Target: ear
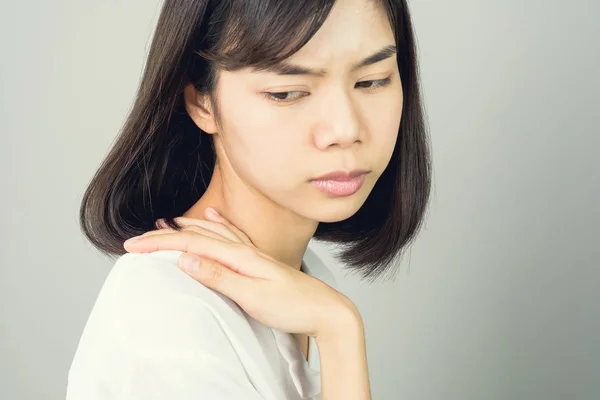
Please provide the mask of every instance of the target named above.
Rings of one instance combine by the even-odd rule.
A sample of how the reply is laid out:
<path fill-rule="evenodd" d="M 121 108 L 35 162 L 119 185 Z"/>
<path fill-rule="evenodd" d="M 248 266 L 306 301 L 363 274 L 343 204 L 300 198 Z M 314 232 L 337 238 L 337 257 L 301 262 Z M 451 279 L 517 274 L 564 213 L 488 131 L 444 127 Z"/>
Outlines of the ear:
<path fill-rule="evenodd" d="M 184 89 L 184 99 L 186 111 L 198 127 L 208 134 L 213 134 L 217 132 L 217 127 L 215 121 L 214 114 L 207 94 L 199 93 L 193 85 L 192 83 L 187 83 Z"/>

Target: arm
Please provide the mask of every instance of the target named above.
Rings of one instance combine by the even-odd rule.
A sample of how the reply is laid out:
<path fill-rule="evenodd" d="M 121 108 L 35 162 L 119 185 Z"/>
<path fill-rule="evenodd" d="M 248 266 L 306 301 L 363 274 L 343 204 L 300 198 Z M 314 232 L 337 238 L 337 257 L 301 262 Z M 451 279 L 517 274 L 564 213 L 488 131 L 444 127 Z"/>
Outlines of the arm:
<path fill-rule="evenodd" d="M 333 322 L 329 330 L 315 338 L 320 356 L 321 384 L 322 400 L 371 400 L 366 353 L 366 347 L 363 322 L 357 311 L 353 309 L 353 312 Z"/>

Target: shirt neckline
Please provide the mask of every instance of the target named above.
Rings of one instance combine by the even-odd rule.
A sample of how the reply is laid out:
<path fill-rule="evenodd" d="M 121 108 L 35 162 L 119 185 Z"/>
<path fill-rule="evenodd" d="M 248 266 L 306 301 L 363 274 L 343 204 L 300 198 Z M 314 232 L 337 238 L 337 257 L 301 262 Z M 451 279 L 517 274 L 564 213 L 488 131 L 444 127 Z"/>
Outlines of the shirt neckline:
<path fill-rule="evenodd" d="M 299 394 L 304 398 L 311 398 L 319 394 L 321 390 L 320 358 L 315 339 L 309 335 L 308 361 L 305 357 L 299 345 L 291 333 L 284 332 L 271 328 L 278 348 L 284 359 L 288 365 L 290 375 L 295 386 Z M 301 271 L 315 277 L 320 280 L 329 275 L 323 270 L 325 267 L 312 249 L 307 248 L 301 264 Z M 336 283 L 327 278 L 330 284 Z"/>
<path fill-rule="evenodd" d="M 291 333 L 284 332 L 268 327 L 273 334 L 277 346 L 281 354 L 288 365 L 289 373 L 295 387 L 300 395 L 304 398 L 311 398 L 319 394 L 321 390 L 320 358 L 317 345 L 314 338 L 309 336 L 309 342 L 308 361 L 304 356 L 299 345 Z M 331 272 L 324 264 L 314 251 L 308 247 L 303 257 L 300 270 L 328 284 L 333 287 L 337 287 L 337 283 Z M 154 256 L 167 260 L 171 260 L 184 252 L 177 250 L 162 250 L 154 252 Z"/>

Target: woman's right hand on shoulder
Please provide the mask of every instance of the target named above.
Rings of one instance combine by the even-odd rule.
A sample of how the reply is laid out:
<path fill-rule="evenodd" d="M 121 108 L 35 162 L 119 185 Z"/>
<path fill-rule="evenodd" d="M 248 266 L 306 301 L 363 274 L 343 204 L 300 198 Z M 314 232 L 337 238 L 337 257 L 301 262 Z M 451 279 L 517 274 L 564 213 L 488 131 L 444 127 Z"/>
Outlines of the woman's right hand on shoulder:
<path fill-rule="evenodd" d="M 163 224 L 158 225 L 160 229 L 148 232 L 140 236 L 134 242 L 126 241 L 124 247 L 129 252 L 151 252 L 161 250 L 179 250 L 185 252 L 179 259 L 179 266 L 189 275 L 204 285 L 225 295 L 234 301 L 252 317 L 265 325 L 283 332 L 305 334 L 314 337 L 332 334 L 347 323 L 352 323 L 360 320 L 360 316 L 354 304 L 344 295 L 320 280 L 276 260 L 257 249 L 246 235 L 222 216 L 206 211 L 207 220 L 180 217 L 175 219 L 184 229 L 177 231 Z M 183 257 L 192 255 L 200 260 L 199 264 L 191 268 L 186 268 Z"/>

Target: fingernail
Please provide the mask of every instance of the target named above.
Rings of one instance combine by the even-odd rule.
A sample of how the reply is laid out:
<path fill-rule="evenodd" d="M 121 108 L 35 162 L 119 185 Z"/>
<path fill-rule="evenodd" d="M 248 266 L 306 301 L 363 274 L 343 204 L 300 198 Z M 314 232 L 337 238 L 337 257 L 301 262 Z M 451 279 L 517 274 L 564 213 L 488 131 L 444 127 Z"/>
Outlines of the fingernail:
<path fill-rule="evenodd" d="M 189 273 L 193 273 L 197 271 L 199 267 L 200 261 L 197 257 L 194 256 L 187 253 L 185 253 L 180 256 L 180 263 L 182 267 L 185 271 Z"/>

